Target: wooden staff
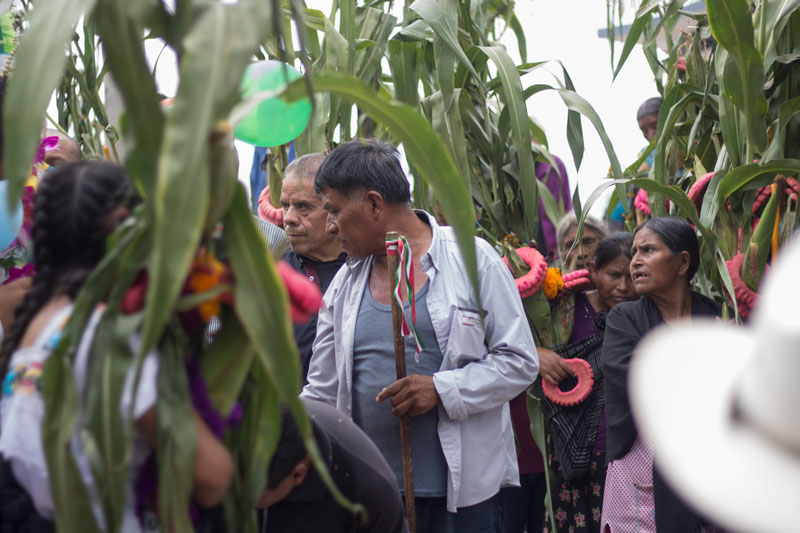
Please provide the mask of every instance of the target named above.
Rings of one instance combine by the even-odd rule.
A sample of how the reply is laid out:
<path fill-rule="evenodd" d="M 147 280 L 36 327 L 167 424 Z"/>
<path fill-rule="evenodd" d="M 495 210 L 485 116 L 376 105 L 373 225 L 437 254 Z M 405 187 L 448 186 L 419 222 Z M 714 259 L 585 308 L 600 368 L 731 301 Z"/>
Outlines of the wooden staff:
<path fill-rule="evenodd" d="M 410 422 L 407 414 L 400 417 L 400 432 L 401 442 L 406 516 L 411 533 L 416 533 L 415 502 L 413 480 L 413 469 L 410 436 Z M 397 303 L 392 293 L 392 323 L 397 380 L 406 377 L 405 350 L 404 338 L 402 332 L 402 318 L 403 308 Z M 387 256 L 391 291 L 398 285 L 397 271 L 400 260 L 400 256 L 396 254 Z M 386 232 L 386 241 L 397 241 L 399 237 L 396 232 Z M 414 297 L 410 294 L 409 299 Z"/>

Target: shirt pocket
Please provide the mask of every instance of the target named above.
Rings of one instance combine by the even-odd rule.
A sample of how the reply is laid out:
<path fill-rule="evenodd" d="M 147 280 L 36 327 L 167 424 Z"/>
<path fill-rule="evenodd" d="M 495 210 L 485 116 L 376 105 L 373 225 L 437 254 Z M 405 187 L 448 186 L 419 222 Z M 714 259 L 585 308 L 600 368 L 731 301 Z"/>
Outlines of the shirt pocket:
<path fill-rule="evenodd" d="M 447 349 L 448 357 L 454 367 L 460 368 L 471 362 L 482 359 L 487 353 L 484 330 L 479 311 L 465 308 L 456 308 L 453 314 L 448 341 Z"/>

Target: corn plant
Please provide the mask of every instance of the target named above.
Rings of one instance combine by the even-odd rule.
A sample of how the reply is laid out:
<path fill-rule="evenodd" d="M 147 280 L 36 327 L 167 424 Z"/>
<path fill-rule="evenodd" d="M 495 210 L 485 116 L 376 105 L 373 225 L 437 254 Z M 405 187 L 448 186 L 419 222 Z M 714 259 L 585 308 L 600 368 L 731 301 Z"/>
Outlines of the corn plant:
<path fill-rule="evenodd" d="M 731 277 L 740 277 L 750 290 L 756 290 L 767 261 L 793 233 L 799 220 L 793 176 L 800 171 L 800 121 L 796 115 L 800 109 L 796 53 L 799 43 L 800 3 L 787 1 L 706 0 L 706 14 L 681 11 L 686 0 L 642 1 L 613 72 L 617 75 L 639 40 L 665 101 L 660 110 L 657 135 L 651 146 L 655 151 L 655 164 L 649 177 L 631 180 L 647 191 L 651 211 L 656 217 L 670 212 L 691 220 L 702 237 L 702 257 L 697 286 L 703 292 L 721 299 L 725 293 L 732 308 L 737 309 Z M 703 195 L 687 195 L 694 183 L 709 171 L 715 173 Z M 679 16 L 691 17 L 694 23 L 690 31 L 673 37 L 671 30 Z M 654 43 L 659 33 L 666 34 L 667 54 L 658 54 Z M 743 253 L 745 257 L 740 267 L 731 269 L 725 264 Z M 626 178 L 633 176 L 639 162 L 626 169 Z"/>
<path fill-rule="evenodd" d="M 239 84 L 250 58 L 271 50 L 286 54 L 279 37 L 285 20 L 279 6 L 257 1 L 227 2 L 178 0 L 172 9 L 160 1 L 128 2 L 121 0 L 63 0 L 31 2 L 25 15 L 30 25 L 22 36 L 6 92 L 4 128 L 16 135 L 6 135 L 4 170 L 13 197 L 27 177 L 51 93 L 58 88 L 61 127 L 78 133 L 85 153 L 99 154 L 98 132 L 109 133 L 100 95 L 104 75 L 113 77 L 126 107 L 119 128 L 125 147 L 125 165 L 144 203 L 110 238 L 108 252 L 79 295 L 62 342 L 48 361 L 42 390 L 45 402 L 44 440 L 59 531 L 98 531 L 87 495 L 69 448 L 79 404 L 83 406 L 85 429 L 81 433 L 108 531 L 120 529 L 128 472 L 123 466 L 130 454 L 133 429 L 116 415 L 125 375 L 139 368 L 150 349 L 159 350 L 158 414 L 158 513 L 163 526 L 175 531 L 191 531 L 188 508 L 192 485 L 195 443 L 189 387 L 184 369 L 189 354 L 198 360 L 215 409 L 226 416 L 237 399 L 244 407 L 244 421 L 224 436 L 240 465 L 225 504 L 231 531 L 255 531 L 254 503 L 266 483 L 267 464 L 278 437 L 278 401 L 285 401 L 295 414 L 309 450 L 324 477 L 325 472 L 297 395 L 300 385 L 299 359 L 291 336 L 286 292 L 248 210 L 244 191 L 237 184 L 231 125 L 228 121 L 241 99 Z M 475 274 L 471 200 L 451 158 L 427 122 L 411 107 L 392 103 L 347 72 L 313 78 L 317 93 L 333 102 L 339 114 L 353 104 L 405 146 L 410 161 L 440 194 L 450 191 L 442 208 L 459 227 L 465 255 Z M 179 58 L 180 85 L 172 107 L 163 110 L 143 50 L 143 35 L 161 35 Z M 92 350 L 88 372 L 90 385 L 80 397 L 72 376 L 73 356 L 89 315 L 100 301 L 107 304 Z M 179 315 L 211 305 L 220 315 L 222 328 L 210 345 L 201 334 L 180 325 Z M 209 286 L 187 292 L 197 268 L 230 271 L 230 277 L 218 276 Z M 86 38 L 79 60 L 66 56 L 81 18 Z M 137 331 L 141 344 L 134 351 L 126 340 Z M 100 44 L 104 61 L 98 73 L 95 49 Z M 355 42 L 345 45 L 356 58 Z M 142 303 L 129 306 L 138 293 Z M 85 125 L 87 108 L 94 116 Z M 285 4 L 290 13 L 298 6 Z"/>

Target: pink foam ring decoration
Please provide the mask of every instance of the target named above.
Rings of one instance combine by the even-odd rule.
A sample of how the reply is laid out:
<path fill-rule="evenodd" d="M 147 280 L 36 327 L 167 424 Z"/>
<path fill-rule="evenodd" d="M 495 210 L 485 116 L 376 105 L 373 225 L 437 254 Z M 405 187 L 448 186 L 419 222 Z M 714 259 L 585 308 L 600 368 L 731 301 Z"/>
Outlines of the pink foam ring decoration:
<path fill-rule="evenodd" d="M 726 266 L 731 277 L 739 313 L 742 318 L 748 318 L 760 299 L 758 293 L 750 289 L 742 279 L 741 274 L 741 270 L 745 260 L 745 254 L 739 253 L 731 260 L 726 261 Z M 769 265 L 765 265 L 764 275 L 766 275 L 769 269 Z M 726 288 L 726 295 L 730 298 Z"/>
<path fill-rule="evenodd" d="M 267 186 L 262 191 L 258 200 L 258 214 L 260 218 L 278 226 L 282 226 L 283 222 L 283 210 L 275 207 L 271 204 L 269 192 L 269 187 Z"/>
<path fill-rule="evenodd" d="M 579 291 L 591 285 L 591 278 L 588 270 L 584 269 L 580 269 L 563 275 L 562 278 L 565 284 L 565 289 L 573 291 Z"/>
<path fill-rule="evenodd" d="M 532 296 L 540 290 L 546 277 L 547 269 L 546 261 L 539 251 L 534 248 L 528 247 L 522 247 L 515 250 L 524 263 L 530 267 L 529 272 L 519 278 L 514 280 L 522 298 L 526 298 Z M 509 266 L 507 258 L 503 257 L 506 266 Z"/>
<path fill-rule="evenodd" d="M 771 196 L 771 187 L 772 186 L 768 185 L 759 189 L 758 190 L 756 196 L 753 203 L 752 210 L 753 215 L 768 201 Z"/>
<path fill-rule="evenodd" d="M 553 403 L 564 406 L 573 406 L 578 404 L 585 400 L 591 392 L 594 383 L 593 372 L 588 362 L 582 359 L 574 358 L 565 360 L 576 372 L 578 383 L 574 388 L 566 392 L 561 390 L 558 385 L 553 385 L 542 379 L 543 392 Z"/>
<path fill-rule="evenodd" d="M 709 172 L 698 179 L 693 183 L 688 192 L 688 196 L 695 206 L 698 214 L 700 214 L 705 193 L 711 180 L 714 176 L 714 172 Z"/>
<path fill-rule="evenodd" d="M 648 203 L 648 195 L 645 190 L 640 188 L 636 195 L 634 199 L 634 207 L 645 214 L 645 215 L 651 216 L 651 210 Z"/>

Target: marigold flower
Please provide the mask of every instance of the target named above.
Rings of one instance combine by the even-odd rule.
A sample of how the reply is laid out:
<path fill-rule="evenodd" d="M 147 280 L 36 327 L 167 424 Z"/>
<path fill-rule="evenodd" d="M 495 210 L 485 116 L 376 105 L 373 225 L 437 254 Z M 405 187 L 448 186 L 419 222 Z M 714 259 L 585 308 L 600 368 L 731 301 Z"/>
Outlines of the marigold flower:
<path fill-rule="evenodd" d="M 548 269 L 542 288 L 545 296 L 548 300 L 553 300 L 564 287 L 564 283 L 561 270 L 557 268 L 552 267 Z"/>
<path fill-rule="evenodd" d="M 211 254 L 201 254 L 194 260 L 186 285 L 190 292 L 195 293 L 201 293 L 209 290 L 223 283 L 223 277 L 226 272 L 226 266 Z M 222 295 L 218 295 L 203 302 L 198 306 L 198 310 L 204 322 L 208 322 L 213 316 L 219 316 L 222 299 Z"/>

